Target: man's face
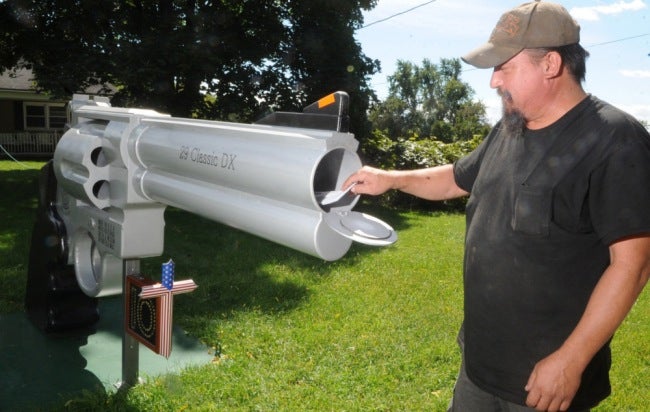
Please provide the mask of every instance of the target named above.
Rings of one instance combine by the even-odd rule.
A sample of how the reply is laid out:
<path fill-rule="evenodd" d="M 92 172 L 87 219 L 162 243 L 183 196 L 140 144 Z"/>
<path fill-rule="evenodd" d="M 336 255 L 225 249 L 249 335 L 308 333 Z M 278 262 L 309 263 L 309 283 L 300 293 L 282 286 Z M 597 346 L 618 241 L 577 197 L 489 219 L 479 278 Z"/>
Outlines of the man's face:
<path fill-rule="evenodd" d="M 503 110 L 503 122 L 508 127 L 522 128 L 534 117 L 543 102 L 543 91 L 541 87 L 544 79 L 540 64 L 536 63 L 525 51 L 520 53 L 502 65 L 495 67 L 489 86 L 496 89 L 502 100 Z"/>

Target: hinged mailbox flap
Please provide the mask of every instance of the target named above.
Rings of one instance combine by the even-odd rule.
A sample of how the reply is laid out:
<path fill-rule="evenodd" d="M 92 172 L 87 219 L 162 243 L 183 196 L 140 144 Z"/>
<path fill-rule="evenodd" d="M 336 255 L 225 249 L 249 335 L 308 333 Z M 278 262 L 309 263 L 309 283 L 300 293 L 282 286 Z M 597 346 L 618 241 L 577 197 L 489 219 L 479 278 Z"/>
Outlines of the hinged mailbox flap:
<path fill-rule="evenodd" d="M 374 246 L 383 246 L 393 244 L 397 239 L 397 234 L 391 226 L 384 222 L 372 216 L 363 213 L 350 211 L 335 211 L 325 214 L 324 221 L 335 231 L 345 237 L 357 242 Z"/>

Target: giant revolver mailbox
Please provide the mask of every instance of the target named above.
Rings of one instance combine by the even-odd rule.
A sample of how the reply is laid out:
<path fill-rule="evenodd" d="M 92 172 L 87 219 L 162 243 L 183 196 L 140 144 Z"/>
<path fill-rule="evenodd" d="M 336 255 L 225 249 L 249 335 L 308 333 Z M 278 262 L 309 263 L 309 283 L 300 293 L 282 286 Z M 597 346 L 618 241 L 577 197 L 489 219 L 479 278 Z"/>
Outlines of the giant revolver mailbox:
<path fill-rule="evenodd" d="M 52 183 L 41 189 L 41 209 L 46 212 L 40 223 L 46 230 L 34 230 L 26 301 L 28 309 L 41 306 L 49 291 L 35 285 L 45 269 L 34 262 L 48 254 L 61 270 L 74 267 L 74 277 L 83 294 L 91 298 L 122 293 L 124 260 L 162 255 L 164 243 L 164 209 L 169 205 L 203 216 L 328 261 L 339 259 L 347 252 L 353 240 L 373 245 L 391 244 L 397 236 L 388 225 L 370 216 L 352 211 L 359 197 L 349 193 L 331 198 L 347 177 L 362 165 L 356 153 L 358 143 L 347 130 L 347 94 L 338 91 L 307 107 L 303 113 L 276 113 L 255 124 L 245 124 L 177 118 L 147 110 L 111 107 L 107 99 L 76 95 L 70 103 L 72 123 L 57 146 L 45 180 Z M 56 323 L 66 326 L 49 309 L 37 308 L 36 312 L 46 312 L 39 321 L 45 329 L 57 329 Z"/>

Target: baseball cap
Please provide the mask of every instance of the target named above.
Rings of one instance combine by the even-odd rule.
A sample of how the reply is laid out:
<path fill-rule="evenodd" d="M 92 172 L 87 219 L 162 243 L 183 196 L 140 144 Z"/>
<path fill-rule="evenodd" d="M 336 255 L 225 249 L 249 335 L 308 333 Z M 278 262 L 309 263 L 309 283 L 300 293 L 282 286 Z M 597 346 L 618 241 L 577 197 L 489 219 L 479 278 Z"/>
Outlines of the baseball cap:
<path fill-rule="evenodd" d="M 556 47 L 578 43 L 580 39 L 580 27 L 563 6 L 554 3 L 537 0 L 525 3 L 503 14 L 494 29 L 487 43 L 479 47 L 462 57 L 464 61 L 478 68 L 490 68 L 505 63 L 524 49 L 535 48 Z"/>

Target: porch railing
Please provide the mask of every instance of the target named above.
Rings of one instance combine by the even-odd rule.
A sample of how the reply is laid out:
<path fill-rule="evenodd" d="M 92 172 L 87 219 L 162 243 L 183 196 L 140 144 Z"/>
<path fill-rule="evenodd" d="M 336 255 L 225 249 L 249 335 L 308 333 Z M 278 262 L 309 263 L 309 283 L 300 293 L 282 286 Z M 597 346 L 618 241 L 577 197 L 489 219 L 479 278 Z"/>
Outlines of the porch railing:
<path fill-rule="evenodd" d="M 62 132 L 56 131 L 48 132 L 22 132 L 0 133 L 0 158 L 7 158 L 11 156 L 18 158 L 35 157 L 52 157 L 57 143 L 62 136 Z"/>

